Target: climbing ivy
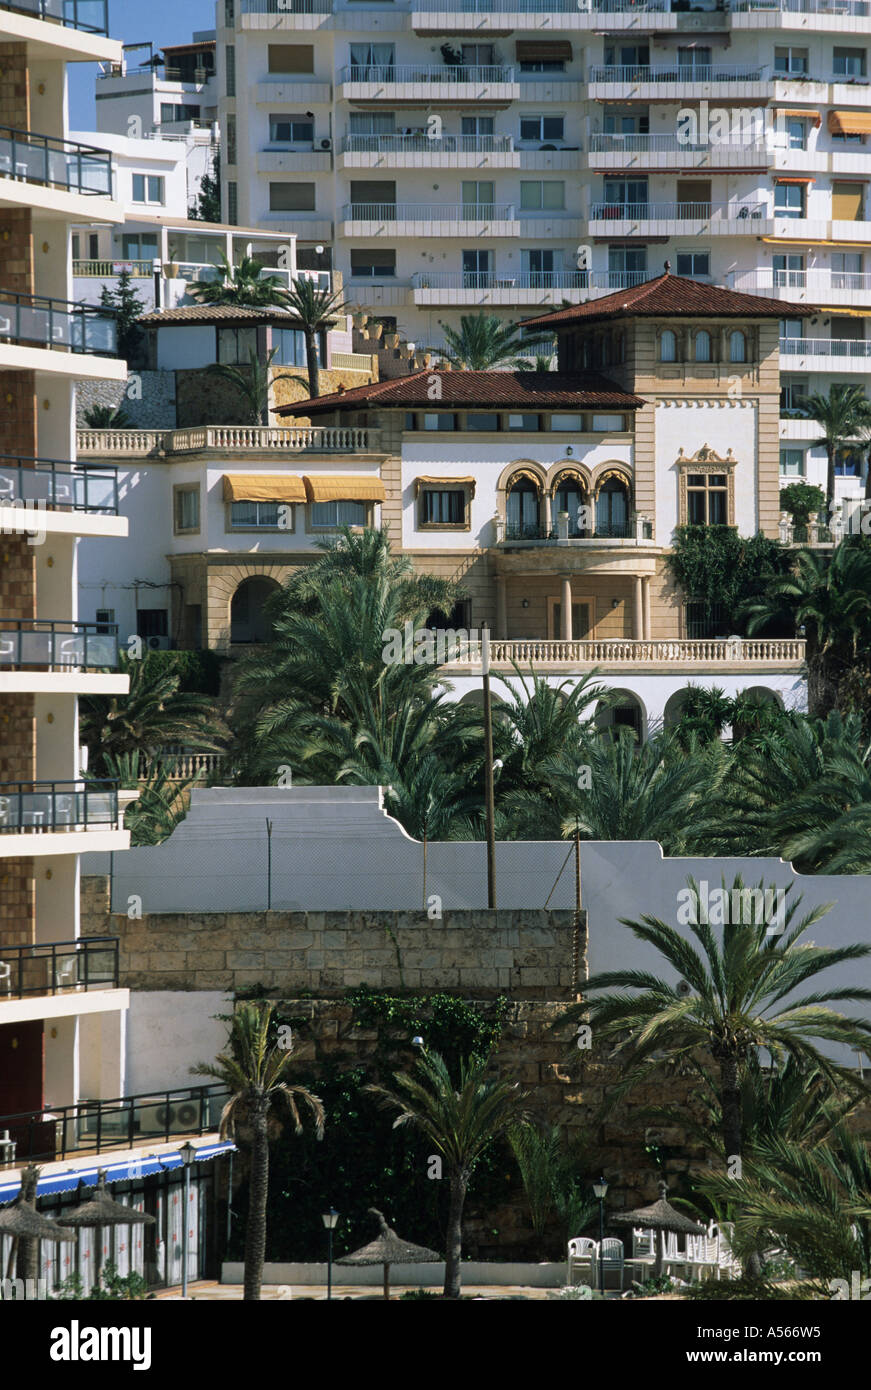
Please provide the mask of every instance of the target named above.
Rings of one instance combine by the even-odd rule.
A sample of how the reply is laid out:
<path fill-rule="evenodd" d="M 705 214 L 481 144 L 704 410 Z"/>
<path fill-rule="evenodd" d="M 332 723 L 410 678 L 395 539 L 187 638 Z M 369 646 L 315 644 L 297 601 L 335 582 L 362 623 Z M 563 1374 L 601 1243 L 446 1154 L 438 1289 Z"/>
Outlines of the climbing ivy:
<path fill-rule="evenodd" d="M 721 606 L 726 615 L 726 624 L 731 632 L 742 634 L 746 631 L 742 608 L 748 600 L 760 596 L 773 580 L 789 570 L 793 557 L 786 546 L 759 533 L 750 538 L 741 537 L 734 527 L 689 525 L 677 528 L 667 560 L 670 571 L 688 599 Z"/>

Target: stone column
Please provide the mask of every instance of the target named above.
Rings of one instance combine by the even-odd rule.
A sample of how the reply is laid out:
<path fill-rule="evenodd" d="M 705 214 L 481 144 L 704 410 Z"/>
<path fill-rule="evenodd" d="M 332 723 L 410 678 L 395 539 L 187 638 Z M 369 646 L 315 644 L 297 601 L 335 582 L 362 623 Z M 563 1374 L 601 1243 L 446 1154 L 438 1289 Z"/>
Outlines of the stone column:
<path fill-rule="evenodd" d="M 571 575 L 562 575 L 561 618 L 561 628 L 560 637 L 564 640 L 572 640 L 572 600 Z"/>
<path fill-rule="evenodd" d="M 500 573 L 495 576 L 496 594 L 496 637 L 501 640 L 507 640 L 507 590 L 506 577 Z"/>
<path fill-rule="evenodd" d="M 642 576 L 642 625 L 643 639 L 648 641 L 652 639 L 651 624 L 650 576 Z"/>
<path fill-rule="evenodd" d="M 643 636 L 643 610 L 642 587 L 642 580 L 640 575 L 635 575 L 634 580 L 633 630 L 633 639 L 638 640 L 642 640 Z"/>

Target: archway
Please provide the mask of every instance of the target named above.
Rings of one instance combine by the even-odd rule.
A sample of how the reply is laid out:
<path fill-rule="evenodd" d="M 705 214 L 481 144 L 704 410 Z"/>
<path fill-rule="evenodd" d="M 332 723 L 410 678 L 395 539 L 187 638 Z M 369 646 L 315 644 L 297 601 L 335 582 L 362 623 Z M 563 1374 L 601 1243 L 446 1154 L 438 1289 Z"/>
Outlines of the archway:
<path fill-rule="evenodd" d="M 631 691 L 624 689 L 611 690 L 612 702 L 607 705 L 600 703 L 595 713 L 595 725 L 599 732 L 614 737 L 618 736 L 621 728 L 627 727 L 633 730 L 636 741 L 640 743 L 646 736 L 647 712 L 641 700 Z"/>
<path fill-rule="evenodd" d="M 253 644 L 269 642 L 273 634 L 272 625 L 265 610 L 266 602 L 280 587 L 276 581 L 264 576 L 253 576 L 242 581 L 234 592 L 230 607 L 231 644 Z"/>

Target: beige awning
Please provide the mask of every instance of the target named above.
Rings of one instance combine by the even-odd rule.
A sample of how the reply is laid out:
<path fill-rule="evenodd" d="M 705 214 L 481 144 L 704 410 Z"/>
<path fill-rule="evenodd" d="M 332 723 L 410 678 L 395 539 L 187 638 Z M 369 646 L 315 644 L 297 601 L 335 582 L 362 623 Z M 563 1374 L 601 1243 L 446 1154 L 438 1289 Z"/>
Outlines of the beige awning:
<path fill-rule="evenodd" d="M 516 45 L 516 58 L 517 62 L 528 61 L 561 60 L 570 61 L 572 57 L 572 45 L 570 41 L 548 39 L 550 40 L 517 40 Z"/>
<path fill-rule="evenodd" d="M 827 123 L 829 133 L 849 135 L 864 135 L 871 134 L 871 111 L 839 111 L 833 110 L 828 113 Z"/>
<path fill-rule="evenodd" d="M 476 479 L 472 476 L 446 477 L 421 476 L 416 479 L 415 486 L 415 495 L 418 496 L 422 487 L 451 487 L 455 488 L 466 487 L 470 488 L 470 495 L 474 498 Z"/>
<path fill-rule="evenodd" d="M 386 499 L 385 487 L 380 478 L 352 476 L 311 476 L 305 475 L 304 480 L 306 494 L 309 502 L 314 503 L 332 501 L 363 501 L 383 503 Z"/>
<path fill-rule="evenodd" d="M 305 503 L 307 495 L 302 477 L 287 474 L 275 475 L 243 474 L 243 475 L 223 475 L 223 501 L 263 501 Z"/>
<path fill-rule="evenodd" d="M 791 108 L 775 107 L 775 116 L 783 116 L 787 118 L 806 119 L 811 120 L 816 128 L 821 125 L 821 113 L 815 110 L 795 108 Z"/>

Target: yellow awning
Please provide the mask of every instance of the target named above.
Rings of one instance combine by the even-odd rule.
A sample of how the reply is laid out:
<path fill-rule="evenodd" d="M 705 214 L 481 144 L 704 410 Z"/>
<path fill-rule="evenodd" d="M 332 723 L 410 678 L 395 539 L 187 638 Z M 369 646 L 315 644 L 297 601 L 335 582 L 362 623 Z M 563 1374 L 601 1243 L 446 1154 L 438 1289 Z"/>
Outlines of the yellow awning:
<path fill-rule="evenodd" d="M 830 134 L 862 135 L 871 134 L 871 111 L 839 111 L 833 110 L 828 113 L 827 122 L 828 130 Z"/>
<path fill-rule="evenodd" d="M 306 494 L 309 502 L 313 503 L 331 501 L 353 501 L 384 502 L 386 498 L 385 487 L 380 478 L 351 476 L 317 476 L 313 477 L 306 475 L 304 479 Z"/>
<path fill-rule="evenodd" d="M 306 493 L 303 479 L 298 476 L 284 474 L 280 475 L 266 475 L 244 474 L 242 475 L 223 475 L 223 501 L 264 501 L 306 503 Z"/>
<path fill-rule="evenodd" d="M 474 498 L 476 479 L 472 476 L 443 477 L 421 476 L 416 479 L 415 486 L 415 496 L 419 495 L 422 486 L 433 487 L 469 487 L 470 495 Z"/>
<path fill-rule="evenodd" d="M 786 108 L 777 106 L 774 113 L 778 116 L 784 116 L 788 118 L 793 118 L 808 119 L 812 120 L 815 127 L 821 126 L 821 113 L 815 110 Z"/>

